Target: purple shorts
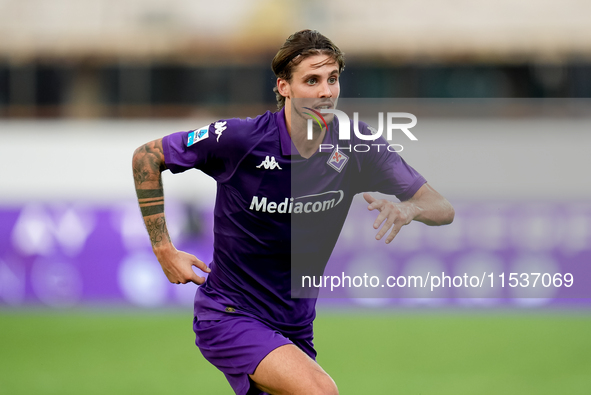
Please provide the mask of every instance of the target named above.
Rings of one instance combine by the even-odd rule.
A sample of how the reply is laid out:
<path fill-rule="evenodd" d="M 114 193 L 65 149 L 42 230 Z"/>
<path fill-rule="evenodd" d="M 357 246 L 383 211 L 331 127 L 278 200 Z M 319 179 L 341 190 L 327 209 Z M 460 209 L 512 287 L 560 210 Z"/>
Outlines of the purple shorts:
<path fill-rule="evenodd" d="M 200 320 L 194 319 L 193 328 L 196 335 L 196 344 L 205 358 L 223 372 L 236 394 L 243 395 L 265 394 L 255 387 L 248 375 L 254 373 L 258 365 L 270 352 L 279 347 L 288 344 L 295 344 L 310 357 L 315 360 L 316 352 L 313 346 L 312 335 L 305 339 L 290 339 L 275 329 L 254 318 L 242 315 L 227 313 L 229 314 L 220 314 L 220 320 Z"/>

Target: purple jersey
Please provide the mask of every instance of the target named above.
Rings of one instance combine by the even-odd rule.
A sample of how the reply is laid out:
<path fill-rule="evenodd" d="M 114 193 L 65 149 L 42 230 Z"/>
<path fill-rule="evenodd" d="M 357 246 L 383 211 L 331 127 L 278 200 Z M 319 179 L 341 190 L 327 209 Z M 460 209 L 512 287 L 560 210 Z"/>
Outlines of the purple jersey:
<path fill-rule="evenodd" d="M 226 311 L 258 318 L 286 333 L 308 332 L 315 315 L 315 295 L 293 295 L 292 290 L 292 271 L 315 275 L 322 273 L 339 235 L 354 195 L 361 192 L 374 191 L 395 195 L 401 200 L 408 200 L 426 181 L 396 153 L 386 150 L 387 142 L 382 138 L 372 144 L 384 144 L 379 152 L 375 149 L 366 152 L 323 150 L 306 159 L 299 155 L 293 144 L 286 128 L 284 110 L 274 113 L 268 112 L 254 119 L 230 119 L 216 122 L 199 130 L 177 133 L 164 137 L 163 146 L 166 165 L 174 174 L 196 167 L 217 180 L 217 194 L 214 212 L 214 254 L 208 279 L 196 292 L 195 315 L 204 320 L 215 320 Z M 338 145 L 338 122 L 335 117 L 327 132 L 323 144 Z M 366 143 L 353 136 L 350 144 Z M 367 125 L 362 124 L 362 133 L 369 134 Z"/>

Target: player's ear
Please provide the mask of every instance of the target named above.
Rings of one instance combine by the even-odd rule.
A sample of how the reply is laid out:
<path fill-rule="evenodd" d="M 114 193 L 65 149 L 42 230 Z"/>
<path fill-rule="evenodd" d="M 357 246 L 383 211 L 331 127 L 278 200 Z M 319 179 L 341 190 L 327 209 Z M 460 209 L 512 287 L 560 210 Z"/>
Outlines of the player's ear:
<path fill-rule="evenodd" d="M 290 88 L 289 84 L 286 80 L 282 78 L 278 78 L 277 81 L 277 86 L 279 94 L 287 98 L 290 97 Z"/>

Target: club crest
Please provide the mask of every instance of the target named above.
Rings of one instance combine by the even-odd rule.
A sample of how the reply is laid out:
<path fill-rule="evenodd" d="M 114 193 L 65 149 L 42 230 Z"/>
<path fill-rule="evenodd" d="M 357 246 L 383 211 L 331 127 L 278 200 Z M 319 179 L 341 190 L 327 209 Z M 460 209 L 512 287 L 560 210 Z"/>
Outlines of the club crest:
<path fill-rule="evenodd" d="M 341 151 L 338 150 L 338 148 L 335 148 L 328 160 L 327 163 L 329 165 L 333 168 L 340 173 L 349 159 L 347 155 L 346 155 Z"/>

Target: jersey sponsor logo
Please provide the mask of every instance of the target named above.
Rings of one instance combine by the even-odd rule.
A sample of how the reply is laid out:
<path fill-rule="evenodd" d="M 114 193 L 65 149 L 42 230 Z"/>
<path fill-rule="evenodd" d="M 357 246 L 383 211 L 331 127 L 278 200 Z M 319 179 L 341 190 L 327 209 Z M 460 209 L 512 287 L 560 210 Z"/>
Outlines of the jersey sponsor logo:
<path fill-rule="evenodd" d="M 342 152 L 338 150 L 338 146 L 332 153 L 327 163 L 329 165 L 333 168 L 340 173 L 349 159 L 347 155 L 346 155 Z"/>
<path fill-rule="evenodd" d="M 321 193 L 297 197 L 286 198 L 281 202 L 277 202 L 269 201 L 267 197 L 263 197 L 253 196 L 249 209 L 253 211 L 262 212 L 286 214 L 316 213 L 329 210 L 337 206 L 344 199 L 344 193 L 341 189 L 337 191 L 329 191 Z"/>
<path fill-rule="evenodd" d="M 280 170 L 282 170 L 282 169 L 279 165 L 274 156 L 266 156 L 266 158 L 262 161 L 263 162 L 259 165 L 255 167 L 258 168 L 264 167 L 264 169 L 272 170 L 276 168 Z"/>
<path fill-rule="evenodd" d="M 215 141 L 219 142 L 219 140 L 222 134 L 222 132 L 226 130 L 228 128 L 224 125 L 226 125 L 227 121 L 222 121 L 224 122 L 219 121 L 221 122 L 216 122 L 214 125 L 215 129 L 215 133 L 217 136 L 217 140 Z"/>
<path fill-rule="evenodd" d="M 191 146 L 196 143 L 207 138 L 208 138 L 208 132 L 209 126 L 205 126 L 203 127 L 195 130 L 189 133 L 188 136 L 187 147 Z"/>

